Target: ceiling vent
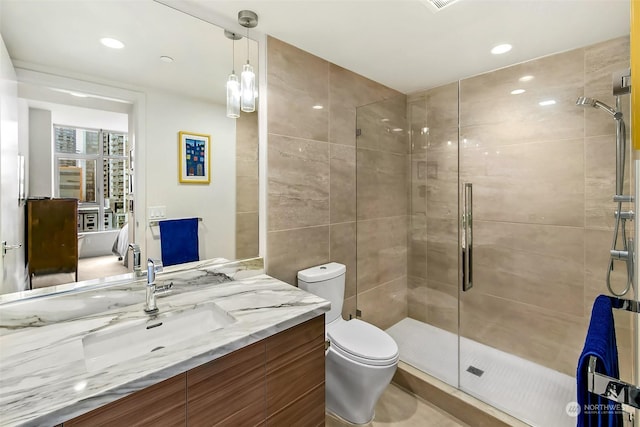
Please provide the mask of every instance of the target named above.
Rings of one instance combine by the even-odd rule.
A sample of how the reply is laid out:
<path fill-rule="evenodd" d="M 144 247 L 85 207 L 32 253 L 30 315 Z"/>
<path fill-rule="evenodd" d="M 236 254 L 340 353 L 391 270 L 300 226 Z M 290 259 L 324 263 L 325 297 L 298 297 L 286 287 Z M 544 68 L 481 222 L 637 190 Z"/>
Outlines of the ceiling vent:
<path fill-rule="evenodd" d="M 432 8 L 436 11 L 439 11 L 452 4 L 456 2 L 458 0 L 419 0 L 423 3 L 426 4 Z"/>

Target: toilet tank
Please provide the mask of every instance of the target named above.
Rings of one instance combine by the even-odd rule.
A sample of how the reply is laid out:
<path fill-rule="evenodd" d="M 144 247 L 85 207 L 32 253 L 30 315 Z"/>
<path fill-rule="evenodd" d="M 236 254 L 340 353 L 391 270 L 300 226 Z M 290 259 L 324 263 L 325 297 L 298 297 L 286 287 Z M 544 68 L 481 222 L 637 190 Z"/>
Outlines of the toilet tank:
<path fill-rule="evenodd" d="M 325 322 L 327 324 L 341 316 L 344 298 L 346 266 L 338 263 L 334 262 L 309 268 L 298 272 L 298 286 L 299 288 L 330 301 L 331 305 L 330 311 L 325 314 Z"/>

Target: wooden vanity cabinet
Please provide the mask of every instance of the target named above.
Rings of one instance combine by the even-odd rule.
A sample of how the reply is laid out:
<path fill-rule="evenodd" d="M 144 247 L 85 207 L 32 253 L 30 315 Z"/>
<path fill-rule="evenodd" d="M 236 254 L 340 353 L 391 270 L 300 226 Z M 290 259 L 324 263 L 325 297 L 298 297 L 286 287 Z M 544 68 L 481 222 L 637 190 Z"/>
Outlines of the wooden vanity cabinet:
<path fill-rule="evenodd" d="M 195 427 L 216 426 L 323 426 L 325 421 L 324 314 L 308 321 L 140 391 L 64 423 L 64 427 L 75 426 L 152 426 L 156 427 L 183 426 Z"/>

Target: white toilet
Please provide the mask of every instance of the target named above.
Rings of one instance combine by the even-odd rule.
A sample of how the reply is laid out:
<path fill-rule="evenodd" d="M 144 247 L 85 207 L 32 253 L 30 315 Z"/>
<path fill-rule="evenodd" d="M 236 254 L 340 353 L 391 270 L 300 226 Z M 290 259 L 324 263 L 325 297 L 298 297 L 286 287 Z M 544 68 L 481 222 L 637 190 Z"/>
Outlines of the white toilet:
<path fill-rule="evenodd" d="M 300 288 L 330 301 L 331 309 L 325 314 L 326 336 L 330 344 L 326 354 L 326 404 L 328 411 L 354 424 L 365 424 L 371 421 L 374 415 L 374 406 L 394 375 L 399 359 L 398 347 L 394 340 L 384 331 L 366 322 L 355 319 L 347 321 L 343 319 L 341 314 L 343 306 L 346 266 L 334 262 L 314 267 L 298 272 L 298 284 Z"/>

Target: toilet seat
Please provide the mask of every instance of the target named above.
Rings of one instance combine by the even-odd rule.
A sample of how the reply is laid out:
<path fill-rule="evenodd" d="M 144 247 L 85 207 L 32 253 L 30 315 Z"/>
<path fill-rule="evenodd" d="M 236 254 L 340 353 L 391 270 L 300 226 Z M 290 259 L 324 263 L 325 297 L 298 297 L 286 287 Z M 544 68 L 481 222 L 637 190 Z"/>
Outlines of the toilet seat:
<path fill-rule="evenodd" d="M 375 326 L 363 321 L 357 319 L 353 319 L 348 321 L 334 322 L 327 326 L 327 335 L 331 344 L 335 351 L 350 359 L 366 365 L 377 366 L 384 366 L 391 365 L 397 362 L 399 357 L 398 347 L 394 340 L 385 332 Z"/>

